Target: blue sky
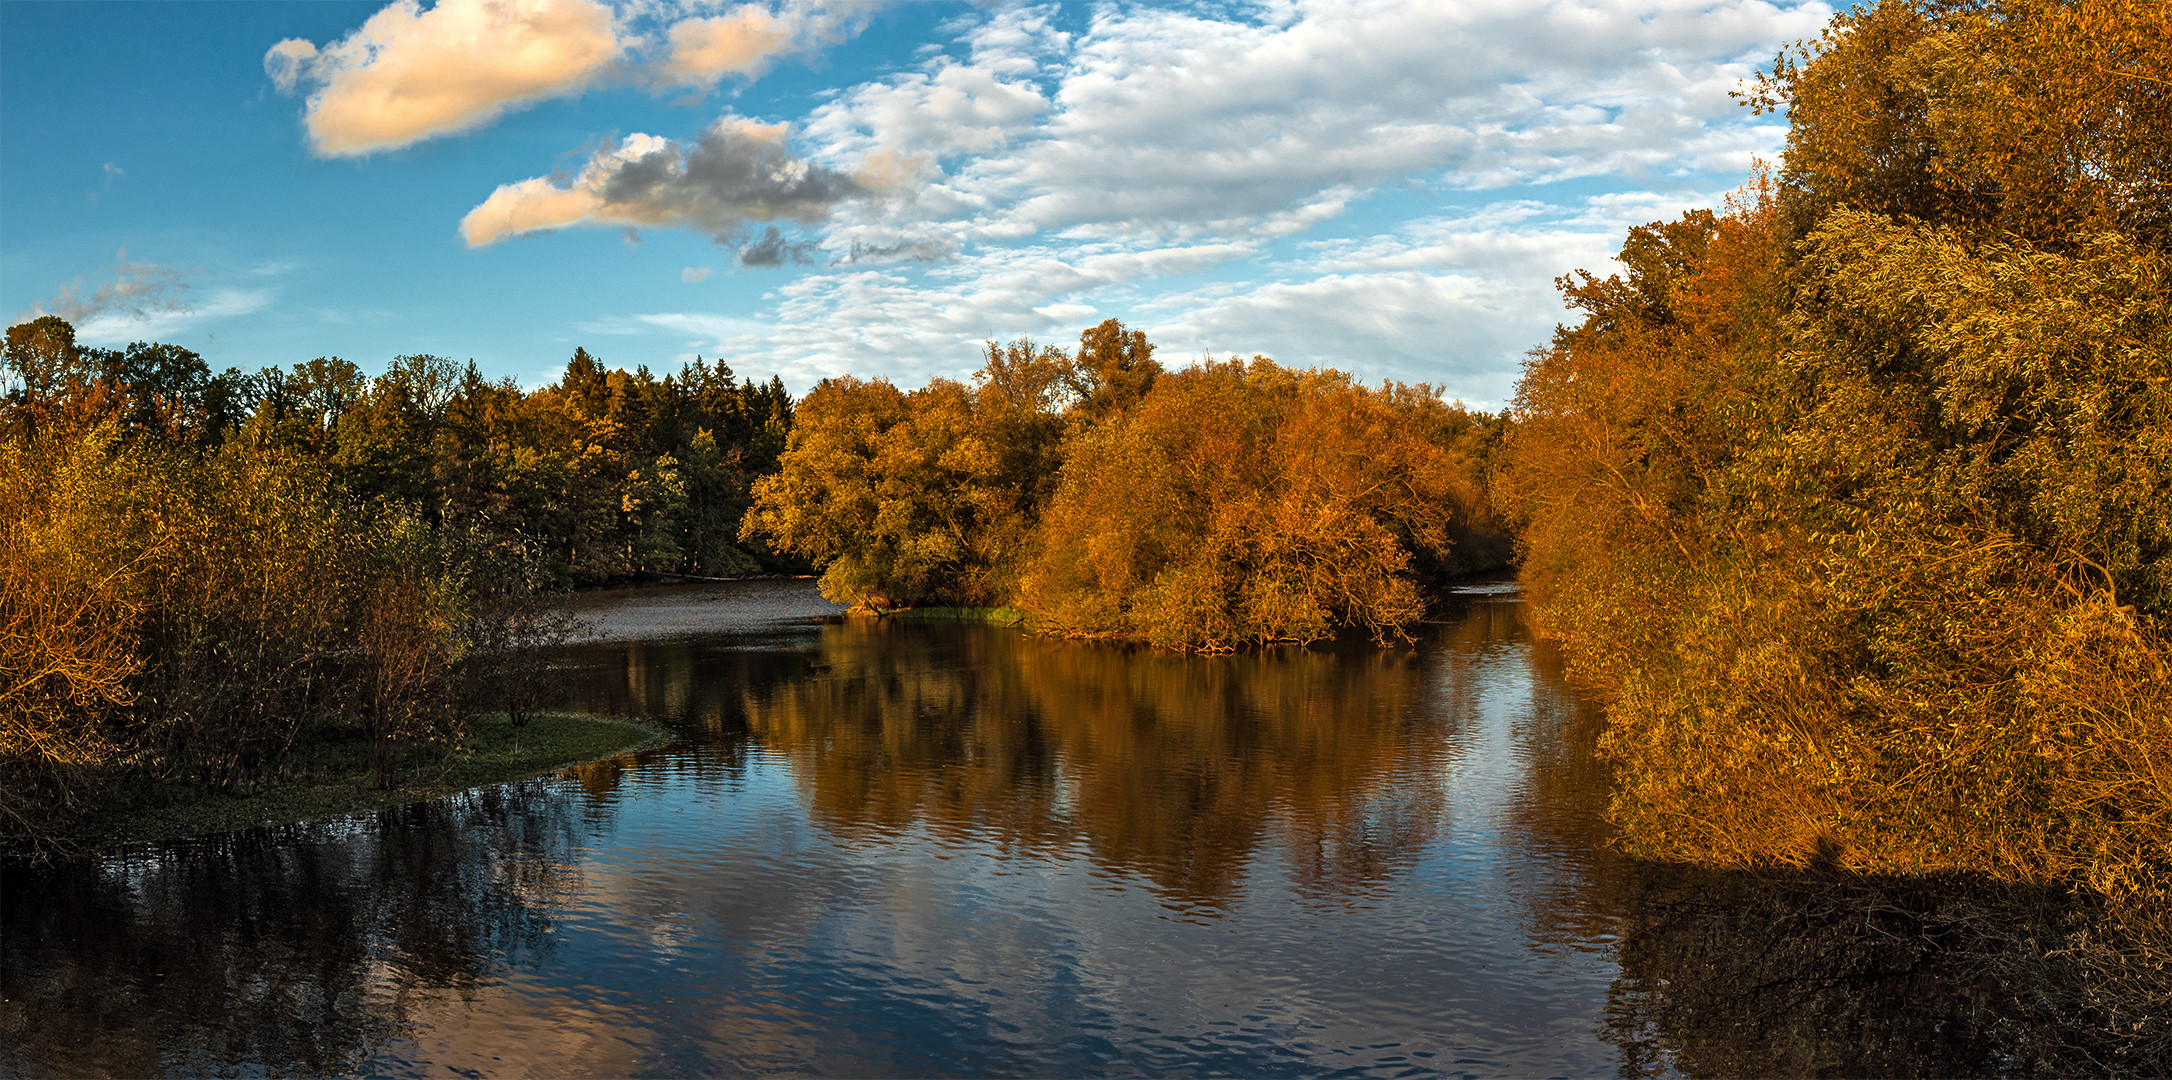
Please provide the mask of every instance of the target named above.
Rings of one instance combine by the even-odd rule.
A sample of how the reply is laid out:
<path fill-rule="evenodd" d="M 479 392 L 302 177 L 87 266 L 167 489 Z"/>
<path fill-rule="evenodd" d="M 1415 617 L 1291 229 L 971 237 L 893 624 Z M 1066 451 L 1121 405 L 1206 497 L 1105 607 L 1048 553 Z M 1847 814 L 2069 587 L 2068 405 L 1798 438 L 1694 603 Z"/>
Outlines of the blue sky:
<path fill-rule="evenodd" d="M 13 320 L 44 311 L 69 316 L 91 344 L 168 340 L 243 369 L 337 354 L 374 372 L 399 353 L 437 353 L 540 386 L 580 344 L 614 365 L 668 368 L 699 353 L 802 391 L 827 374 L 885 375 L 907 386 L 973 369 L 985 338 L 1074 342 L 1080 328 L 1111 316 L 1148 331 L 1165 361 L 1238 353 L 1437 385 L 1476 404 L 1505 402 L 1520 359 L 1562 316 L 1550 279 L 1575 267 L 1602 268 L 1627 226 L 1712 204 L 1783 140 L 1773 117 L 1754 118 L 1726 97 L 1784 42 L 1816 35 L 1831 9 L 1787 0 L 1416 0 L 1289 0 L 1171 5 L 721 3 L 692 0 L 442 0 L 435 3 L 13 3 L 0 4 L 0 301 Z"/>

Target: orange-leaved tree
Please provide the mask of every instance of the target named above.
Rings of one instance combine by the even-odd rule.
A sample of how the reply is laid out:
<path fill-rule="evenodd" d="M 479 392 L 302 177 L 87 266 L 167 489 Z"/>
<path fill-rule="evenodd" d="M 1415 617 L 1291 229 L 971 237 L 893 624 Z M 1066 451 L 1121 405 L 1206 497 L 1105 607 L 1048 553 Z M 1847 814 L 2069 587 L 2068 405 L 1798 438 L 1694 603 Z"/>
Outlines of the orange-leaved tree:
<path fill-rule="evenodd" d="M 1337 371 L 1295 371 L 1262 359 L 1205 364 L 1162 375 L 1132 409 L 1076 437 L 1069 446 L 1061 486 L 1043 516 L 1036 553 L 1019 601 L 1046 628 L 1077 635 L 1138 637 L 1183 648 L 1226 648 L 1245 642 L 1312 641 L 1352 625 L 1387 640 L 1424 612 L 1413 558 L 1442 558 L 1483 513 L 1472 473 L 1440 436 L 1456 427 L 1451 409 L 1427 389 L 1367 389 Z"/>

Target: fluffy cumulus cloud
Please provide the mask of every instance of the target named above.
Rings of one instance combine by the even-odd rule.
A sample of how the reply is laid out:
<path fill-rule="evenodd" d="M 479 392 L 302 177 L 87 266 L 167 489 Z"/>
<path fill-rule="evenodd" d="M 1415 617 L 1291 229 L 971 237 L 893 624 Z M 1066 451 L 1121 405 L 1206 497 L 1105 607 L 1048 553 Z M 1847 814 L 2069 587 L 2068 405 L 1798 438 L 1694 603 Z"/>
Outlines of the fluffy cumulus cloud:
<path fill-rule="evenodd" d="M 727 15 L 686 19 L 672 26 L 669 32 L 670 51 L 657 76 L 660 82 L 699 86 L 711 83 L 728 74 L 759 74 L 770 58 L 790 41 L 792 34 L 785 22 L 762 7 L 746 4 Z"/>
<path fill-rule="evenodd" d="M 822 221 L 837 205 L 873 191 L 869 181 L 795 156 L 787 144 L 788 127 L 726 115 L 688 143 L 637 133 L 595 153 L 570 182 L 561 185 L 540 177 L 500 186 L 461 220 L 459 233 L 469 246 L 484 246 L 515 235 L 585 223 L 630 227 L 684 227 L 704 232 L 724 243 L 738 237 L 747 223 L 786 220 L 807 223 Z M 747 262 L 777 265 L 798 250 L 773 228 L 749 243 L 741 255 Z"/>
<path fill-rule="evenodd" d="M 717 15 L 693 15 L 669 24 L 663 54 L 653 65 L 652 79 L 661 85 L 705 87 L 729 76 L 759 76 L 780 55 L 805 50 L 838 40 L 858 27 L 854 17 L 872 6 L 865 3 L 844 11 L 806 3 L 793 3 L 774 9 L 748 2 Z"/>
<path fill-rule="evenodd" d="M 540 100 L 579 93 L 608 72 L 626 47 L 612 9 L 591 0 L 442 0 L 425 11 L 416 0 L 396 0 L 348 36 L 321 49 L 306 40 L 290 39 L 275 44 L 264 58 L 267 71 L 282 91 L 310 85 L 304 121 L 313 150 L 327 156 L 356 155 L 408 145 L 427 138 L 482 126 L 512 108 Z"/>
<path fill-rule="evenodd" d="M 836 40 L 858 27 L 854 19 L 818 5 L 794 2 L 774 9 L 750 2 L 717 14 L 692 13 L 675 4 L 630 4 L 619 10 L 595 0 L 441 0 L 425 10 L 418 0 L 396 0 L 347 36 L 322 48 L 302 38 L 279 41 L 264 55 L 265 70 L 283 92 L 309 87 L 304 119 L 311 146 L 319 155 L 352 157 L 483 126 L 509 111 L 552 98 L 574 96 L 608 79 L 701 89 L 731 75 L 757 76 L 779 55 Z"/>

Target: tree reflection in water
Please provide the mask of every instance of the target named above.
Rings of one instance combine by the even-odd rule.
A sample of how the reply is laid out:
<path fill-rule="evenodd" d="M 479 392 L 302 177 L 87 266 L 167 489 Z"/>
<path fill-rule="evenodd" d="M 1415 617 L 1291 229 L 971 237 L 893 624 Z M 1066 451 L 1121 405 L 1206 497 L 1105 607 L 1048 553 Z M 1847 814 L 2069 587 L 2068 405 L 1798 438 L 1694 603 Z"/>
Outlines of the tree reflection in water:
<path fill-rule="evenodd" d="M 743 653 L 699 658 L 695 646 L 666 646 L 621 710 L 667 715 L 691 702 L 699 725 L 785 755 L 820 821 L 858 842 L 879 842 L 917 828 L 958 843 L 986 841 L 1013 855 L 1083 850 L 1105 867 L 1143 879 L 1175 906 L 1219 910 L 1238 900 L 1263 848 L 1278 850 L 1285 879 L 1307 903 L 1350 904 L 1412 869 L 1448 827 L 1442 780 L 1468 745 L 1459 731 L 1510 667 L 1529 695 L 1509 733 L 1518 776 L 1496 828 L 1526 856 L 1505 868 L 1532 948 L 1612 953 L 1624 966 L 1610 991 L 1603 1037 L 1619 1049 L 1624 1075 L 1887 1074 L 2032 1071 L 2089 1062 L 2076 1017 L 2043 1000 L 2058 961 L 2020 955 L 2010 937 L 1970 930 L 1982 918 L 2036 920 L 2047 943 L 2075 916 L 2063 898 L 1959 883 L 1850 882 L 1811 874 L 1740 875 L 1640 864 L 1612 852 L 1604 817 L 1608 772 L 1596 749 L 1601 716 L 1570 687 L 1558 652 L 1529 636 L 1516 603 L 1468 604 L 1414 649 L 1281 649 L 1212 657 L 1044 640 L 988 628 L 856 621 L 820 629 L 804 666 L 784 675 Z"/>
<path fill-rule="evenodd" d="M 815 676 L 748 694 L 746 712 L 751 736 L 790 758 L 822 821 L 858 837 L 892 834 L 913 825 L 958 841 L 981 837 L 1015 850 L 1082 845 L 1102 866 L 1145 879 L 1177 906 L 1224 907 L 1233 900 L 1258 847 L 1279 832 L 1297 888 L 1318 897 L 1347 898 L 1405 868 L 1441 827 L 1439 769 L 1454 745 L 1441 730 L 1450 713 L 1427 702 L 1426 667 L 1411 650 L 1280 650 L 1206 657 L 1106 646 L 1082 646 L 985 628 L 825 627 Z"/>
<path fill-rule="evenodd" d="M 1730 875 L 1633 863 L 1609 850 L 1596 715 L 1566 684 L 1555 653 L 1529 639 L 1514 603 L 1472 602 L 1407 649 L 1288 649 L 1209 657 L 1050 641 L 985 626 L 856 622 L 574 649 L 572 707 L 668 722 L 682 733 L 674 745 L 428 806 L 0 872 L 0 1075 L 438 1072 L 461 1060 L 509 1073 L 1324 1071 L 1479 1070 L 1691 1075 L 2101 1072 L 2072 971 L 2044 955 L 2073 925 L 2063 898 L 1952 883 L 1864 882 L 1814 874 Z"/>
<path fill-rule="evenodd" d="M 1836 872 L 1716 873 L 1685 866 L 1632 865 L 1619 977 L 1612 991 L 1608 1038 L 1622 1049 L 1624 1075 L 1679 1071 L 1693 1075 L 2009 1076 L 2111 1073 L 2122 1047 L 2099 1028 L 2087 1005 L 2087 971 L 2058 949 L 2084 913 L 2063 891 L 1972 882 L 1857 877 Z"/>
<path fill-rule="evenodd" d="M 140 850 L 108 859 L 0 865 L 0 921 L 6 946 L 0 964 L 0 1071 L 10 1075 L 208 1075 L 245 1071 L 281 1075 L 345 1074 L 409 1033 L 408 1016 L 420 999 L 472 994 L 512 967 L 545 959 L 551 948 L 546 912 L 580 887 L 580 844 L 568 796 L 552 797 L 536 785 L 515 785 L 325 824 L 254 830 Z"/>

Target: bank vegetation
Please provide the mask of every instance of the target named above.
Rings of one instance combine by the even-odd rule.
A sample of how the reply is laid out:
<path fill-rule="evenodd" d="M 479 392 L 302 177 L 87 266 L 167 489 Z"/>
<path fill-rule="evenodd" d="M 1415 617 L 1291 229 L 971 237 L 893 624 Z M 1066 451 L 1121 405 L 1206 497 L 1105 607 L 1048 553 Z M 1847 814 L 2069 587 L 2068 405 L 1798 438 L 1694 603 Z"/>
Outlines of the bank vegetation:
<path fill-rule="evenodd" d="M 1637 854 L 1732 866 L 1827 865 L 1863 872 L 2066 883 L 2102 898 L 2112 916 L 2083 935 L 2129 959 L 2105 985 L 2106 1024 L 2166 1052 L 2172 950 L 2172 392 L 2172 23 L 2161 4 L 2113 0 L 1887 3 L 1839 15 L 1824 36 L 1782 56 L 1749 97 L 1791 123 L 1785 156 L 1722 209 L 1631 230 L 1616 276 L 1563 278 L 1564 295 L 1583 315 L 1531 358 L 1515 398 L 1495 492 L 1521 532 L 1522 573 L 1544 631 L 1566 644 L 1574 673 L 1606 703 L 1605 751 L 1618 766 L 1612 813 Z"/>
<path fill-rule="evenodd" d="M 330 744 L 366 744 L 369 787 L 395 789 L 426 747 L 440 761 L 472 749 L 477 717 L 500 713 L 517 729 L 549 694 L 544 655 L 571 627 L 551 598 L 568 586 L 658 571 L 718 577 L 778 566 L 775 556 L 737 541 L 752 476 L 772 466 L 790 425 L 791 402 L 779 383 L 742 384 L 725 367 L 698 362 L 666 377 L 610 370 L 578 350 L 558 383 L 530 393 L 429 355 L 400 357 L 375 378 L 334 357 L 282 369 L 214 374 L 200 356 L 172 345 L 80 346 L 68 322 L 45 316 L 10 328 L 2 355 L 8 393 L 0 407 L 0 844 L 13 848 L 67 847 L 86 823 L 195 792 L 206 798 L 241 796 L 293 781 L 297 764 Z"/>

